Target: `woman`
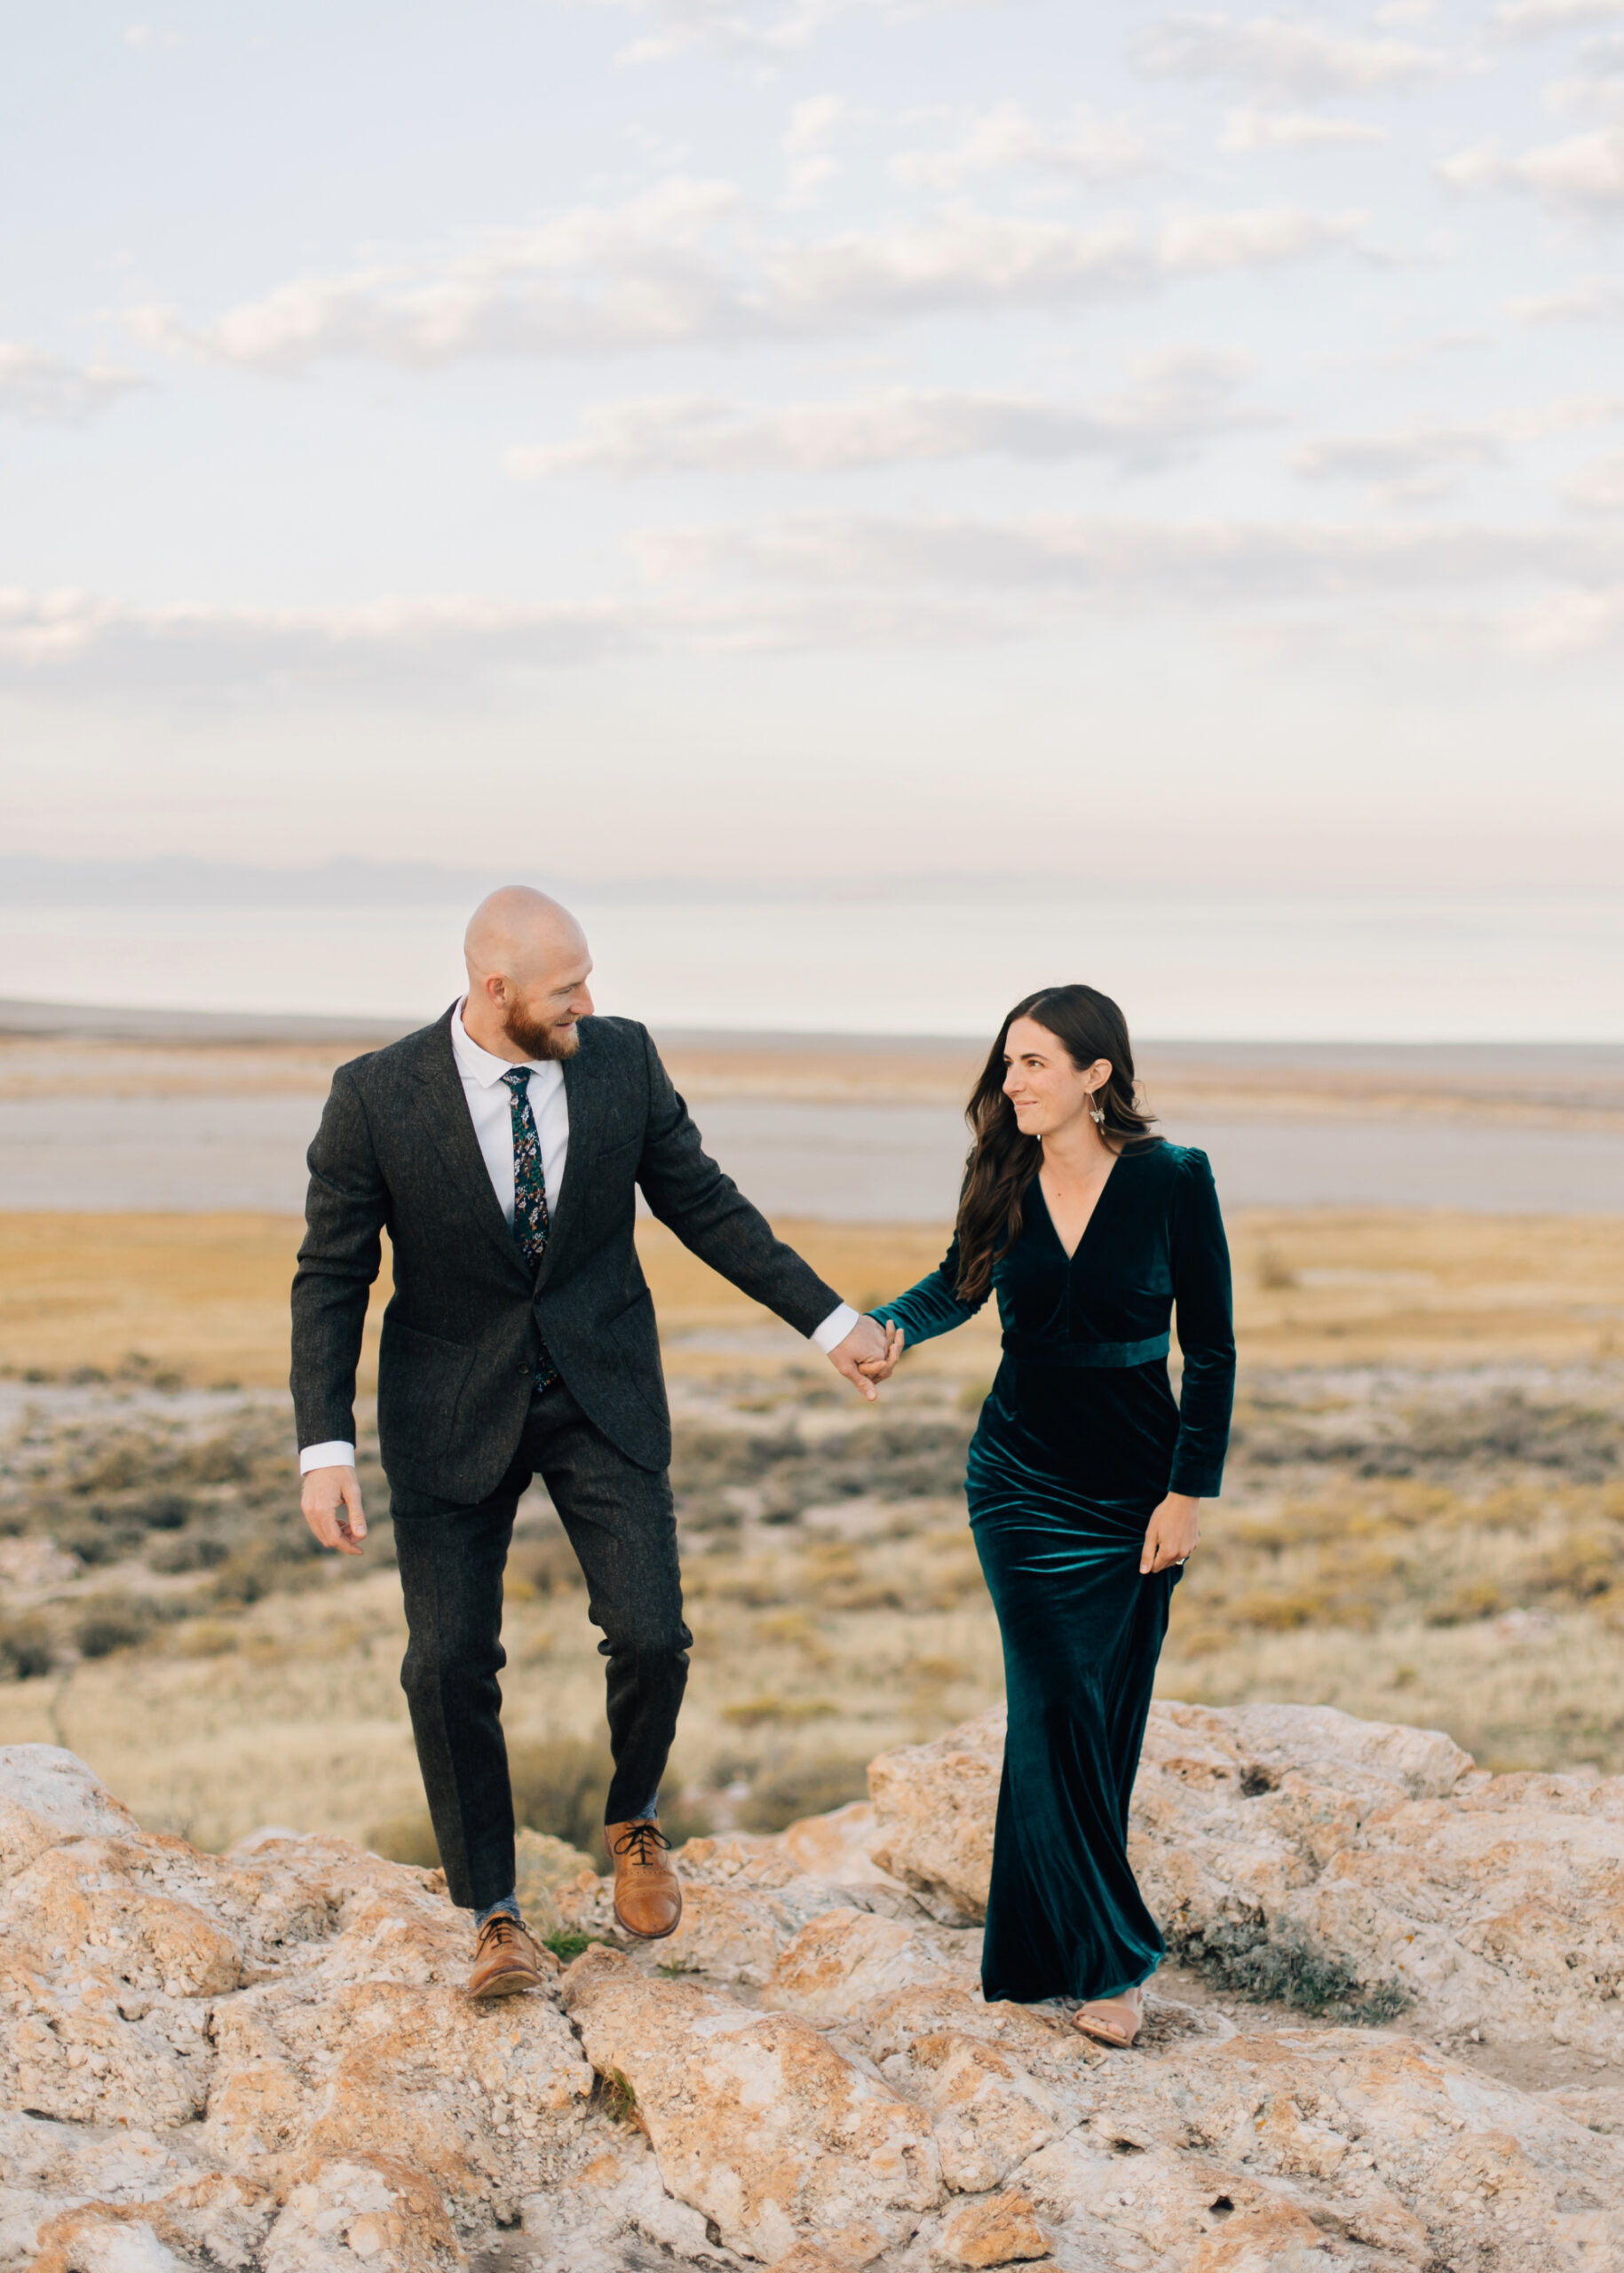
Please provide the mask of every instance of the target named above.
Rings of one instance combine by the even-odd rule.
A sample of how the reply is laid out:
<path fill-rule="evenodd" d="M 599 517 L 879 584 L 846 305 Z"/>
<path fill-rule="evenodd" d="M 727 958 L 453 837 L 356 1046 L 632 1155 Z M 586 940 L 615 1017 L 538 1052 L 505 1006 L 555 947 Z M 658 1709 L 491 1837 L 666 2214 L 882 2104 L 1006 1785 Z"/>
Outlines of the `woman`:
<path fill-rule="evenodd" d="M 971 1526 L 1003 1637 L 1009 1723 L 986 1931 L 982 1985 L 987 2000 L 1080 1999 L 1076 2024 L 1097 2040 L 1126 2047 L 1138 2031 L 1142 1985 L 1166 1948 L 1137 1886 L 1125 1850 L 1129 1801 L 1173 1588 L 1199 1537 L 1199 1501 L 1219 1493 L 1235 1374 L 1228 1255 L 1213 1179 L 1204 1153 L 1162 1142 L 1137 1105 L 1129 1033 L 1114 1002 L 1081 984 L 1031 994 L 1010 1012 L 966 1111 L 974 1135 L 953 1243 L 940 1268 L 874 1315 L 888 1327 L 889 1357 L 864 1370 L 884 1379 L 907 1346 L 963 1324 L 996 1292 L 1005 1353 L 970 1450 L 967 1485 Z M 1168 1319 L 1175 1304 L 1184 1369 L 1178 1402 L 1168 1383 Z"/>

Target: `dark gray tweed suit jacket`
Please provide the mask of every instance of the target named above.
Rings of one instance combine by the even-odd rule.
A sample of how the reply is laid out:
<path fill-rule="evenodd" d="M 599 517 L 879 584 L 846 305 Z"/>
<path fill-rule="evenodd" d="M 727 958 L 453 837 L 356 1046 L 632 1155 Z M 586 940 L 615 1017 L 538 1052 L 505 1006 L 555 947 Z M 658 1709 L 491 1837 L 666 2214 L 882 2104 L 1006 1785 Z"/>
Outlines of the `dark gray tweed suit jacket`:
<path fill-rule="evenodd" d="M 292 1386 L 300 1445 L 353 1437 L 353 1388 L 369 1289 L 380 1269 L 382 1230 L 392 1241 L 394 1292 L 383 1318 L 377 1418 L 383 1463 L 392 1483 L 468 1504 L 491 1493 L 512 1461 L 526 1421 L 540 1340 L 582 1409 L 632 1461 L 653 1471 L 669 1462 L 670 1433 L 654 1308 L 634 1246 L 635 1188 L 640 1185 L 653 1212 L 708 1263 L 804 1334 L 819 1325 L 841 1299 L 772 1230 L 707 1153 L 645 1027 L 629 1020 L 595 1017 L 581 1022 L 578 1054 L 563 1063 L 570 1128 L 566 1166 L 539 1271 L 531 1276 L 493 1194 L 450 1047 L 450 1010 L 432 1026 L 338 1069 L 309 1159 L 307 1229 L 292 1290 Z"/>

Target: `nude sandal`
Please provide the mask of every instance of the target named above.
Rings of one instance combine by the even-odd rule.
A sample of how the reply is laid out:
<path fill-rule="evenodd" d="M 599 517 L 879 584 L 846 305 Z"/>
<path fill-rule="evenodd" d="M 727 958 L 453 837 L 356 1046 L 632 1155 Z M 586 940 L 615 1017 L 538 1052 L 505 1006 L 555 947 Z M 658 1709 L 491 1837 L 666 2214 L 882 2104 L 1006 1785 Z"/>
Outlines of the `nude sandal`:
<path fill-rule="evenodd" d="M 1137 1989 L 1129 1992 L 1137 2000 L 1130 2025 L 1125 2025 L 1112 2014 L 1108 2016 L 1105 2008 L 1106 2005 L 1118 2006 L 1118 2000 L 1102 2000 L 1099 2004 L 1081 2006 L 1073 2016 L 1073 2024 L 1079 2031 L 1092 2040 L 1120 2049 L 1130 2048 L 1136 2039 L 1143 2020 L 1142 1992 Z"/>

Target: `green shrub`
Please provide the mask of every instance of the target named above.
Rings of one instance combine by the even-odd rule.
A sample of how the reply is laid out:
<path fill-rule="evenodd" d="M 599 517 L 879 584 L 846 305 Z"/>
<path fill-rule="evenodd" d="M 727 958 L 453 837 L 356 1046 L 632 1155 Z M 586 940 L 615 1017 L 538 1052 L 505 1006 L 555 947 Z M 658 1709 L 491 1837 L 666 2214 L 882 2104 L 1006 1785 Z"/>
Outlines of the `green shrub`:
<path fill-rule="evenodd" d="M 1279 2004 L 1351 2025 L 1379 2026 L 1394 2018 L 1411 2000 L 1409 1992 L 1396 1976 L 1374 1983 L 1363 1982 L 1343 1960 L 1298 1928 L 1288 1926 L 1272 1934 L 1261 1923 L 1216 1926 L 1206 1933 L 1172 1937 L 1177 1956 L 1218 1986 L 1251 2000 Z"/>
<path fill-rule="evenodd" d="M 543 1596 L 583 1588 L 584 1581 L 576 1556 L 561 1527 L 535 1536 L 518 1539 L 513 1543 L 508 1557 L 506 1578 L 510 1590 L 520 1596 L 526 1588 Z"/>
<path fill-rule="evenodd" d="M 321 1572 L 316 1560 L 324 1551 L 301 1524 L 297 1532 L 288 1526 L 229 1552 L 222 1562 L 207 1592 L 210 1599 L 218 1604 L 250 1605 L 274 1592 L 321 1582 Z"/>
<path fill-rule="evenodd" d="M 546 1741 L 522 1741 L 509 1745 L 509 1762 L 517 1824 L 563 1840 L 592 1856 L 600 1869 L 606 1867 L 602 1837 L 604 1802 L 614 1770 L 606 1739 L 590 1742 L 567 1737 Z"/>
<path fill-rule="evenodd" d="M 145 1558 L 147 1567 L 154 1572 L 165 1575 L 178 1575 L 217 1568 L 228 1559 L 231 1550 L 224 1540 L 204 1533 L 190 1532 L 167 1539 L 149 1548 Z"/>
<path fill-rule="evenodd" d="M 564 1964 L 569 1964 L 597 1939 L 601 1939 L 574 1929 L 561 1928 L 543 1937 L 543 1945 L 548 1949 Z"/>
<path fill-rule="evenodd" d="M 53 1659 L 51 1638 L 44 1621 L 36 1616 L 27 1615 L 0 1621 L 0 1679 L 21 1681 L 37 1677 L 50 1671 Z"/>
<path fill-rule="evenodd" d="M 867 1762 L 854 1758 L 836 1758 L 812 1762 L 780 1770 L 757 1784 L 740 1814 L 741 1828 L 773 1833 L 803 1818 L 824 1813 L 867 1796 Z"/>
<path fill-rule="evenodd" d="M 606 1739 L 561 1738 L 547 1741 L 519 1741 L 508 1746 L 516 1825 L 558 1838 L 587 1853 L 601 1873 L 611 1867 L 603 1835 L 603 1810 L 614 1769 Z M 661 1828 L 673 1847 L 709 1833 L 712 1826 L 709 1810 L 680 1799 L 681 1776 L 669 1771 L 660 1816 Z"/>
<path fill-rule="evenodd" d="M 186 1447 L 174 1461 L 173 1473 L 185 1480 L 202 1485 L 218 1485 L 245 1482 L 254 1474 L 250 1453 L 240 1443 L 225 1436 Z"/>
<path fill-rule="evenodd" d="M 386 1860 L 431 1869 L 438 1867 L 440 1860 L 435 1833 L 426 1807 L 387 1818 L 371 1827 L 365 1835 L 367 1849 Z"/>
<path fill-rule="evenodd" d="M 74 1639 L 83 1658 L 99 1659 L 144 1643 L 158 1620 L 155 1606 L 150 1602 L 127 1592 L 109 1590 L 80 1602 L 73 1629 Z"/>
<path fill-rule="evenodd" d="M 131 1503 L 124 1511 L 130 1520 L 150 1531 L 178 1531 L 185 1526 L 193 1512 L 194 1502 L 185 1495 L 171 1492 L 158 1492 Z"/>

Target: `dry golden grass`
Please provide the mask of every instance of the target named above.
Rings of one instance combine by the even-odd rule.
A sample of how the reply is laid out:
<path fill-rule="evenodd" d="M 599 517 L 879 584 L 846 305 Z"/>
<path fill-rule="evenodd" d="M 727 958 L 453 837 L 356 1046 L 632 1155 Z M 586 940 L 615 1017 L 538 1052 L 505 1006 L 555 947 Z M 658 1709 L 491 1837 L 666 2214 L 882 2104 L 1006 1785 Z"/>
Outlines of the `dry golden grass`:
<path fill-rule="evenodd" d="M 406 1638 L 397 1577 L 390 1569 L 271 1597 L 242 1612 L 188 1622 L 152 1643 L 41 1679 L 0 1685 L 0 1743 L 52 1742 L 72 1748 L 153 1827 L 174 1828 L 216 1849 L 267 1821 L 362 1839 L 371 1825 L 421 1809 L 422 1791 L 398 1672 Z M 774 1770 L 807 1762 L 865 1761 L 891 1744 L 924 1739 L 1002 1693 L 998 1637 L 961 1526 L 939 1554 L 939 1608 L 783 1609 L 785 1592 L 801 1593 L 801 1556 L 786 1547 L 771 1580 L 708 1593 L 701 1557 L 689 1566 L 693 1663 L 671 1786 L 725 1780 L 742 1765 Z M 505 1619 L 504 1725 L 512 1742 L 601 1732 L 604 1668 L 580 1591 L 527 1600 L 522 1588 L 511 1596 Z M 772 1607 L 755 1608 L 739 1594 L 765 1596 Z"/>
<path fill-rule="evenodd" d="M 1221 1703 L 1257 1697 L 1330 1703 L 1357 1714 L 1447 1727 L 1493 1766 L 1624 1762 L 1624 1676 L 1612 1571 L 1624 1518 L 1604 1484 L 1541 1492 L 1519 1512 L 1430 1485 L 1330 1477 L 1303 1489 L 1240 1473 L 1208 1519 L 1209 1543 L 1179 1592 L 1160 1691 Z M 403 1636 L 395 1574 L 344 1571 L 314 1586 L 168 1627 L 143 1646 L 0 1687 L 0 1743 L 45 1739 L 75 1748 L 147 1818 L 218 1845 L 267 1819 L 354 1835 L 421 1802 L 398 1670 Z M 741 1551 L 714 1540 L 687 1560 L 696 1655 L 678 1755 L 679 1779 L 866 1757 L 889 1744 L 931 1735 L 1001 1694 L 1000 1648 L 961 1509 L 939 1506 L 907 1538 L 820 1539 L 775 1531 Z M 1606 1362 L 1624 1345 L 1624 1219 L 1480 1217 L 1436 1213 L 1256 1210 L 1232 1221 L 1243 1370 L 1390 1366 L 1423 1375 L 1451 1366 Z M 86 1367 L 114 1374 L 133 1356 L 194 1383 L 279 1388 L 286 1378 L 287 1294 L 300 1225 L 278 1216 L 0 1215 L 0 1369 L 61 1379 Z M 725 1391 L 741 1412 L 788 1422 L 809 1387 L 839 1388 L 812 1353 L 651 1223 L 638 1232 L 676 1374 L 694 1394 Z M 601 1727 L 602 1669 L 579 1590 L 529 1595 L 518 1585 L 509 1620 L 508 1725 L 518 1738 L 588 1735 Z M 928 1227 L 780 1224 L 829 1281 L 862 1303 L 896 1292 L 939 1260 L 945 1235 Z M 918 1353 L 899 1380 L 946 1409 L 992 1374 L 997 1332 L 986 1319 Z"/>
<path fill-rule="evenodd" d="M 1381 1362 L 1438 1365 L 1515 1359 L 1559 1363 L 1624 1350 L 1624 1217 L 1485 1217 L 1427 1211 L 1245 1210 L 1231 1220 L 1242 1361 L 1261 1365 Z M 57 1379 L 85 1367 L 114 1374 L 134 1356 L 195 1383 L 275 1387 L 287 1379 L 287 1300 L 301 1227 L 297 1219 L 250 1214 L 104 1216 L 44 1213 L 0 1215 L 0 1370 Z M 929 1227 L 784 1223 L 777 1227 L 828 1280 L 862 1306 L 899 1292 L 939 1261 L 947 1233 Z M 710 1369 L 725 1361 L 681 1349 L 684 1334 L 770 1323 L 763 1311 L 690 1254 L 664 1226 L 644 1221 L 638 1240 L 677 1371 Z M 989 1318 L 919 1356 L 931 1369 L 989 1371 L 995 1361 L 996 1327 Z M 787 1336 L 762 1349 L 762 1363 L 805 1354 Z M 368 1387 L 380 1303 L 375 1298 L 362 1385 Z"/>
<path fill-rule="evenodd" d="M 57 1380 L 85 1368 L 113 1375 L 136 1358 L 194 1384 L 285 1385 L 288 1370 L 288 1297 L 301 1229 L 297 1219 L 262 1214 L 97 1215 L 41 1213 L 0 1213 L 0 1370 L 16 1375 Z M 378 1319 L 376 1306 L 368 1322 L 368 1367 L 372 1371 Z"/>
<path fill-rule="evenodd" d="M 1334 1705 L 1361 1716 L 1446 1727 L 1491 1767 L 1624 1765 L 1624 1498 L 1619 1485 L 1564 1485 L 1477 1498 L 1414 1480 L 1334 1483 L 1304 1499 L 1245 1481 L 1208 1516 L 1208 1541 L 1179 1590 L 1158 1684 L 1160 1694 L 1220 1704 L 1262 1699 Z M 136 1648 L 0 1688 L 0 1743 L 49 1740 L 79 1752 L 147 1820 L 218 1847 L 267 1820 L 361 1838 L 372 1825 L 420 1808 L 420 1788 L 397 1670 L 406 1638 L 394 1572 L 328 1564 L 300 1589 L 202 1613 Z M 844 1540 L 785 1527 L 738 1549 L 726 1540 L 693 1543 L 685 1572 L 694 1660 L 672 1786 L 709 1786 L 821 1762 L 864 1761 L 886 1746 L 928 1738 L 1002 1695 L 1001 1645 L 961 1506 L 920 1501 L 895 1509 L 907 1534 Z M 545 1594 L 519 1577 L 509 1589 L 505 1722 L 515 1742 L 591 1736 L 601 1728 L 603 1668 L 577 1582 Z M 1477 1587 L 1494 1615 L 1462 1599 Z"/>
<path fill-rule="evenodd" d="M 1192 1599 L 1176 1607 L 1156 1682 L 1158 1696 L 1219 1706 L 1259 1701 L 1332 1706 L 1362 1718 L 1445 1729 L 1490 1770 L 1597 1768 L 1609 1776 L 1624 1768 L 1624 1681 L 1617 1628 L 1580 1609 L 1522 1620 L 1489 1620 L 1442 1629 L 1401 1616 L 1374 1629 L 1309 1624 L 1283 1633 L 1240 1633 L 1224 1651 L 1190 1652 L 1184 1636 L 1200 1620 L 1200 1576 L 1192 1581 Z"/>

